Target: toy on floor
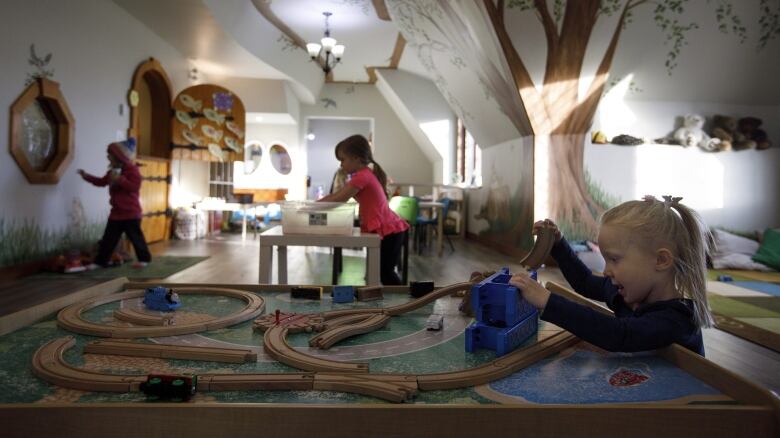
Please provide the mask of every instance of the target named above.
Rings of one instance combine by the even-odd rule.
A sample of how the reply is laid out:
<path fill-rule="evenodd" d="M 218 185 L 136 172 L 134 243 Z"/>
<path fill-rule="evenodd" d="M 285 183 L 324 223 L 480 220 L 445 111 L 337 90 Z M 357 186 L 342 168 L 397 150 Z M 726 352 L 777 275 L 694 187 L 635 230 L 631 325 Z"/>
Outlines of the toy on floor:
<path fill-rule="evenodd" d="M 175 375 L 153 374 L 148 374 L 146 382 L 140 383 L 140 390 L 150 398 L 156 400 L 179 401 L 184 401 L 188 400 L 196 393 L 197 387 L 197 376 Z"/>
<path fill-rule="evenodd" d="M 507 267 L 472 287 L 471 296 L 471 305 L 476 321 L 466 329 L 465 348 L 467 352 L 473 352 L 480 348 L 496 350 L 496 356 L 502 356 L 514 350 L 538 330 L 538 311 L 529 303 L 523 299 L 518 289 L 508 284 L 512 276 Z M 536 279 L 536 272 L 532 270 L 531 277 Z"/>
<path fill-rule="evenodd" d="M 426 322 L 426 329 L 429 331 L 438 331 L 442 330 L 443 326 L 443 315 L 439 314 L 431 314 L 428 318 Z"/>
<path fill-rule="evenodd" d="M 143 302 L 149 309 L 161 311 L 172 311 L 180 307 L 181 303 L 178 295 L 172 289 L 159 286 L 146 289 Z"/>
<path fill-rule="evenodd" d="M 308 287 L 300 286 L 291 288 L 291 298 L 296 298 L 316 300 L 321 300 L 323 287 Z"/>
<path fill-rule="evenodd" d="M 412 281 L 409 285 L 410 293 L 414 298 L 419 298 L 434 290 L 434 281 Z"/>
<path fill-rule="evenodd" d="M 355 297 L 355 292 L 353 286 L 333 286 L 332 294 L 332 299 L 334 303 L 349 303 L 354 301 Z"/>

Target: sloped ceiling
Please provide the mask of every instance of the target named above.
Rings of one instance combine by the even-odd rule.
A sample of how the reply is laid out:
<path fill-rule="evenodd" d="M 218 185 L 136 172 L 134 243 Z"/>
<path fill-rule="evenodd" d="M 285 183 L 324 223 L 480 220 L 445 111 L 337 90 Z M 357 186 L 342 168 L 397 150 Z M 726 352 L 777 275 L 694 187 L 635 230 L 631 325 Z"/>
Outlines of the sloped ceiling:
<path fill-rule="evenodd" d="M 169 43 L 184 56 L 193 60 L 200 70 L 207 74 L 270 79 L 288 79 L 287 75 L 281 72 L 250 53 L 225 32 L 215 19 L 211 11 L 199 0 L 112 0 L 118 5 L 144 24 L 151 30 Z"/>

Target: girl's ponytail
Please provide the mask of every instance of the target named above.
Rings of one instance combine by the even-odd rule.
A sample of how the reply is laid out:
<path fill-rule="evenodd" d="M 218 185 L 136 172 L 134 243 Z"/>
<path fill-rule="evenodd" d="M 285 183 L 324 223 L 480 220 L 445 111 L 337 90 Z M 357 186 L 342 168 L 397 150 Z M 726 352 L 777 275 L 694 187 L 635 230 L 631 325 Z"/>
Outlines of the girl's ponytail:
<path fill-rule="evenodd" d="M 387 197 L 387 176 L 385 172 L 382 168 L 377 162 L 372 159 L 373 167 L 373 172 L 376 177 L 380 183 L 385 194 Z"/>

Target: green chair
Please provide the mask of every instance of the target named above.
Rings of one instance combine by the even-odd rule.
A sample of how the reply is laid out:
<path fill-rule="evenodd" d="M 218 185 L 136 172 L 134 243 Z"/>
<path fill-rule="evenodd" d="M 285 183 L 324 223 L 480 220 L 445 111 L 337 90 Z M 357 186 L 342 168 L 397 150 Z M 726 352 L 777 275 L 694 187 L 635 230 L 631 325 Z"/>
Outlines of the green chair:
<path fill-rule="evenodd" d="M 402 265 L 401 267 L 403 284 L 408 284 L 408 265 L 409 243 L 409 233 L 416 225 L 419 207 L 416 198 L 399 196 L 395 196 L 390 199 L 389 204 L 390 209 L 396 213 L 400 217 L 409 223 L 410 227 L 407 231 L 405 239 L 402 248 Z"/>

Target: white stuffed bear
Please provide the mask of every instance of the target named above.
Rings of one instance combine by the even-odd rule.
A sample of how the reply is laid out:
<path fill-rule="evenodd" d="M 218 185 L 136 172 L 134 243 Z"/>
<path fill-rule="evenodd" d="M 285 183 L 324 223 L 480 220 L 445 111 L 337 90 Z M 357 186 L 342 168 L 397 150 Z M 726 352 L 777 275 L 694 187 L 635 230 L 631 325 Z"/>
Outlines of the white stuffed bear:
<path fill-rule="evenodd" d="M 704 117 L 696 114 L 689 114 L 684 117 L 683 126 L 675 131 L 674 138 L 679 144 L 685 147 L 692 146 L 697 146 L 706 151 L 717 151 L 720 140 L 716 138 L 712 138 L 702 129 L 704 125 Z"/>

